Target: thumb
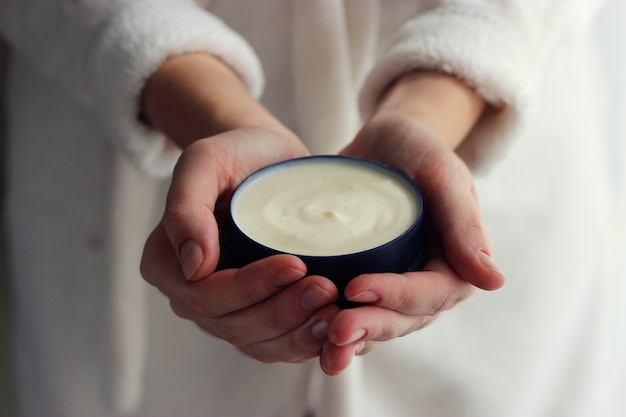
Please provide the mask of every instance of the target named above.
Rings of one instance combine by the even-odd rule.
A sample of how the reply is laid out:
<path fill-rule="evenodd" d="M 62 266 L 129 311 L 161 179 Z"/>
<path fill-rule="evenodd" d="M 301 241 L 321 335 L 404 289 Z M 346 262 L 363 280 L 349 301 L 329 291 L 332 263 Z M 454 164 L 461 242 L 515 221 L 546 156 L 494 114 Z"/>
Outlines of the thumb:
<path fill-rule="evenodd" d="M 485 290 L 494 290 L 500 288 L 505 282 L 504 276 L 493 260 L 493 244 L 483 221 L 471 174 L 465 164 L 453 154 L 432 155 L 422 160 L 423 165 L 412 175 L 424 194 L 425 208 L 443 244 L 444 256 L 458 275 L 471 284 Z"/>
<path fill-rule="evenodd" d="M 175 251 L 179 261 L 182 273 L 187 280 L 198 280 L 209 275 L 216 269 L 220 255 L 219 236 L 218 226 L 214 213 L 216 202 L 221 192 L 220 185 L 220 180 L 209 162 L 202 147 L 192 145 L 181 156 L 174 170 L 162 222 L 165 232 Z"/>

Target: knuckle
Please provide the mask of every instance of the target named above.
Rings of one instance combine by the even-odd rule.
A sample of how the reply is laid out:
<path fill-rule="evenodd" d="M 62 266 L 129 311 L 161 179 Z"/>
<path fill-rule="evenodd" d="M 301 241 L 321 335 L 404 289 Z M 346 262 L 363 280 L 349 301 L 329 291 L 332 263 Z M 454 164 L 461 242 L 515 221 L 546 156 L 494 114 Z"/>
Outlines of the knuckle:
<path fill-rule="evenodd" d="M 175 200 L 170 196 L 169 196 L 163 216 L 162 223 L 165 230 L 169 232 L 176 231 L 180 226 L 184 217 L 186 210 L 184 205 Z"/>
<path fill-rule="evenodd" d="M 407 329 L 398 336 L 403 337 L 408 335 L 414 332 L 422 329 L 426 327 L 434 321 L 438 316 L 421 316 L 416 318 L 412 326 Z"/>
<path fill-rule="evenodd" d="M 408 312 L 415 311 L 418 307 L 416 297 L 414 293 L 407 291 L 403 291 L 397 296 L 395 305 L 396 304 L 394 309 L 401 312 Z"/>
<path fill-rule="evenodd" d="M 246 343 L 239 328 L 233 325 L 231 321 L 223 319 L 216 319 L 211 328 L 210 333 L 219 338 L 241 349 Z"/>
<path fill-rule="evenodd" d="M 388 328 L 380 331 L 378 335 L 372 335 L 370 341 L 378 341 L 376 342 L 389 341 L 401 337 L 407 334 L 406 330 L 401 330 L 397 328 Z M 364 345 L 364 347 L 367 341 L 363 341 Z"/>
<path fill-rule="evenodd" d="M 448 295 L 440 299 L 438 303 L 434 304 L 431 309 L 426 315 L 432 317 L 437 317 L 440 313 L 449 309 L 457 302 L 455 296 Z"/>
<path fill-rule="evenodd" d="M 301 358 L 308 353 L 308 350 L 303 347 L 301 340 L 292 333 L 287 338 L 285 342 L 286 356 L 292 360 L 296 360 Z"/>
<path fill-rule="evenodd" d="M 197 299 L 191 295 L 183 295 L 179 301 L 188 309 L 192 311 L 196 314 L 202 318 L 207 319 L 215 319 L 218 315 L 203 304 L 202 306 Z"/>
<path fill-rule="evenodd" d="M 235 278 L 240 285 L 238 285 L 238 289 L 240 293 L 240 297 L 248 304 L 253 304 L 257 302 L 265 297 L 263 290 L 259 285 L 260 280 L 254 279 L 249 279 L 254 277 L 247 276 L 248 271 L 242 268 L 237 273 Z"/>
<path fill-rule="evenodd" d="M 445 311 L 450 309 L 456 305 L 470 296 L 473 291 L 468 283 L 460 289 L 453 291 L 449 293 L 441 299 L 439 303 L 434 304 L 433 308 L 428 314 L 429 316 L 434 317 Z"/>
<path fill-rule="evenodd" d="M 262 363 L 269 364 L 279 362 L 276 358 L 267 355 L 263 352 L 254 344 L 252 345 L 241 346 L 237 348 L 247 356 L 258 361 Z"/>
<path fill-rule="evenodd" d="M 283 329 L 286 327 L 285 318 L 291 315 L 280 314 L 279 311 L 272 310 L 266 316 L 264 320 L 264 324 L 266 328 L 273 329 Z"/>
<path fill-rule="evenodd" d="M 484 236 L 483 230 L 484 228 L 483 223 L 477 211 L 475 214 L 470 216 L 465 223 L 463 233 L 470 236 L 480 236 L 480 237 Z"/>
<path fill-rule="evenodd" d="M 412 284 L 411 279 L 403 275 L 399 275 L 397 278 L 399 285 L 402 278 L 404 284 L 396 286 L 397 290 L 394 293 L 386 302 L 390 305 L 391 309 L 397 311 L 404 313 L 410 313 L 416 311 L 419 307 L 419 297 L 415 290 L 411 288 Z"/>

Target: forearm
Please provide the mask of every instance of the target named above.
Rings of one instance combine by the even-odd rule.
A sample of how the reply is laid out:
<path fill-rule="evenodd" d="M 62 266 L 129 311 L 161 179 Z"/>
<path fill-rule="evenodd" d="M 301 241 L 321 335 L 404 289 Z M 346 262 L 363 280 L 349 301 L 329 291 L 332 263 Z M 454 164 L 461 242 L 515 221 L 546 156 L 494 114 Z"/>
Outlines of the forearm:
<path fill-rule="evenodd" d="M 289 140 L 297 140 L 294 135 L 261 104 L 252 96 L 240 78 L 224 63 L 220 59 L 209 54 L 197 53 L 177 56 L 169 59 L 161 65 L 148 81 L 143 92 L 141 104 L 142 115 L 147 123 L 163 132 L 183 149 L 196 140 L 230 130 L 245 127 L 264 127 L 281 133 Z"/>
<path fill-rule="evenodd" d="M 391 115 L 409 116 L 415 118 L 425 131 L 429 132 L 430 136 L 444 142 L 451 150 L 459 146 L 480 117 L 486 106 L 485 101 L 471 88 L 453 76 L 436 72 L 419 71 L 402 76 L 389 87 L 382 98 L 374 116 Z"/>

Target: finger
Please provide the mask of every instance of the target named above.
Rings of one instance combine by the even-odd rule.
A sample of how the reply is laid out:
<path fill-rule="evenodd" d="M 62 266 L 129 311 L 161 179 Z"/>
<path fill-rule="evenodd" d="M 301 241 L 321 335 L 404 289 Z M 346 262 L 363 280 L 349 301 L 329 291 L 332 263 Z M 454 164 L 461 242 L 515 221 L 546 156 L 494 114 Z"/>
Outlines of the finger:
<path fill-rule="evenodd" d="M 431 143 L 418 136 L 408 138 L 398 139 L 396 150 L 392 155 L 392 159 L 387 155 L 382 158 L 406 173 L 419 186 L 424 198 L 425 218 L 434 225 L 435 231 L 441 238 L 445 256 L 457 273 L 465 280 L 482 289 L 493 290 L 503 286 L 504 276 L 493 261 L 493 250 L 491 240 L 483 221 L 471 173 L 463 161 L 445 147 Z"/>
<path fill-rule="evenodd" d="M 391 310 L 374 306 L 363 306 L 343 311 L 331 322 L 328 332 L 328 341 L 339 347 L 352 346 L 369 341 L 386 341 L 404 336 L 425 327 L 434 321 L 437 316 L 426 315 L 422 316 L 410 316 Z"/>
<path fill-rule="evenodd" d="M 148 238 L 141 263 L 141 272 L 144 279 L 157 288 L 168 297 L 203 317 L 217 317 L 259 302 L 273 295 L 287 285 L 300 279 L 305 275 L 306 267 L 298 257 L 287 255 L 278 255 L 255 262 L 239 270 L 232 269 L 220 271 L 201 281 L 189 282 L 184 279 L 176 261 L 176 256 L 163 227 L 157 227 Z"/>
<path fill-rule="evenodd" d="M 375 345 L 375 342 L 367 341 L 363 341 L 344 346 L 337 346 L 327 341 L 324 345 L 323 349 L 320 355 L 320 367 L 328 376 L 336 376 L 346 369 L 350 364 L 354 356 L 364 355 L 370 352 Z"/>
<path fill-rule="evenodd" d="M 306 273 L 306 265 L 297 256 L 281 254 L 259 260 L 236 270 L 232 269 L 219 271 L 204 280 L 189 283 L 188 288 L 190 293 L 185 295 L 188 304 L 193 304 L 193 308 L 205 317 L 210 318 L 216 318 L 257 304 L 271 297 L 285 287 L 303 278 Z"/>
<path fill-rule="evenodd" d="M 471 295 L 474 290 L 472 285 L 460 279 L 443 259 L 437 259 L 428 263 L 424 272 L 413 272 L 400 275 L 390 274 L 377 274 L 363 275 L 356 278 L 346 287 L 345 294 L 350 301 L 369 302 L 368 306 L 347 310 L 338 315 L 331 325 L 328 337 L 333 344 L 340 346 L 350 345 L 365 340 L 383 341 L 406 335 L 428 325 L 442 312 L 453 307 Z"/>
<path fill-rule="evenodd" d="M 290 284 L 304 277 L 306 269 L 302 261 L 296 257 L 288 255 L 279 255 L 261 260 L 240 269 L 229 269 L 216 272 L 206 279 L 195 282 L 187 282 L 180 276 L 180 272 L 176 275 L 167 273 L 167 268 L 175 270 L 171 262 L 163 265 L 165 269 L 159 278 L 153 277 L 152 281 L 165 295 L 194 312 L 200 318 L 217 318 L 244 309 L 268 299 Z"/>
<path fill-rule="evenodd" d="M 303 363 L 319 356 L 326 340 L 329 324 L 337 313 L 341 310 L 336 305 L 328 305 L 317 312 L 299 327 L 276 338 L 247 345 L 240 348 L 241 351 L 254 358 L 266 363 L 279 362 Z"/>
<path fill-rule="evenodd" d="M 337 298 L 337 290 L 334 284 L 326 278 L 318 276 L 309 276 L 284 289 L 265 301 L 220 317 L 208 318 L 198 317 L 195 321 L 212 334 L 238 347 L 272 339 L 291 331 L 301 325 L 316 311 L 332 303 Z"/>
<path fill-rule="evenodd" d="M 366 343 L 355 343 L 342 346 L 338 346 L 327 340 L 323 347 L 320 357 L 320 366 L 323 372 L 330 376 L 336 376 L 348 368 L 354 356 L 361 353 L 362 347 Z"/>
<path fill-rule="evenodd" d="M 229 179 L 220 177 L 220 161 L 215 161 L 208 145 L 204 142 L 197 142 L 188 148 L 181 156 L 175 168 L 167 198 L 162 224 L 178 258 L 184 277 L 190 280 L 195 280 L 207 276 L 216 269 L 220 254 L 218 227 L 214 213 L 216 201 L 225 188 L 225 184 Z"/>
<path fill-rule="evenodd" d="M 476 193 L 469 170 L 458 158 L 450 156 L 433 149 L 425 155 L 418 172 L 413 172 L 414 179 L 422 188 L 428 215 L 441 235 L 444 251 L 447 259 L 458 274 L 465 280 L 482 289 L 493 290 L 502 286 L 505 278 L 492 260 L 492 244 L 483 221 Z M 429 210 L 428 207 L 437 210 Z"/>
<path fill-rule="evenodd" d="M 428 262 L 423 271 L 400 274 L 368 274 L 357 277 L 350 282 L 345 289 L 344 293 L 347 299 L 359 303 L 366 303 L 412 316 L 436 316 L 441 312 L 451 308 L 471 295 L 474 290 L 473 286 L 459 277 L 443 258 L 437 258 Z"/>

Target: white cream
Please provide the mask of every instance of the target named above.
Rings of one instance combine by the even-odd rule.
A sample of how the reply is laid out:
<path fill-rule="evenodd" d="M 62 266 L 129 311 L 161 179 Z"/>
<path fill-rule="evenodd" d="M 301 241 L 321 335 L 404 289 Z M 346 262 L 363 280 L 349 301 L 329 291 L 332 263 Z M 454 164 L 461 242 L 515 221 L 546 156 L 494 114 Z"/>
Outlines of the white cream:
<path fill-rule="evenodd" d="M 299 164 L 290 164 L 271 169 L 238 191 L 233 202 L 233 218 L 238 227 L 253 240 L 278 251 L 301 255 L 339 255 L 359 252 L 379 246 L 396 238 L 408 229 L 414 222 L 419 208 L 414 194 L 401 180 L 381 169 L 376 169 L 364 164 L 346 163 L 331 159 L 312 159 Z"/>

